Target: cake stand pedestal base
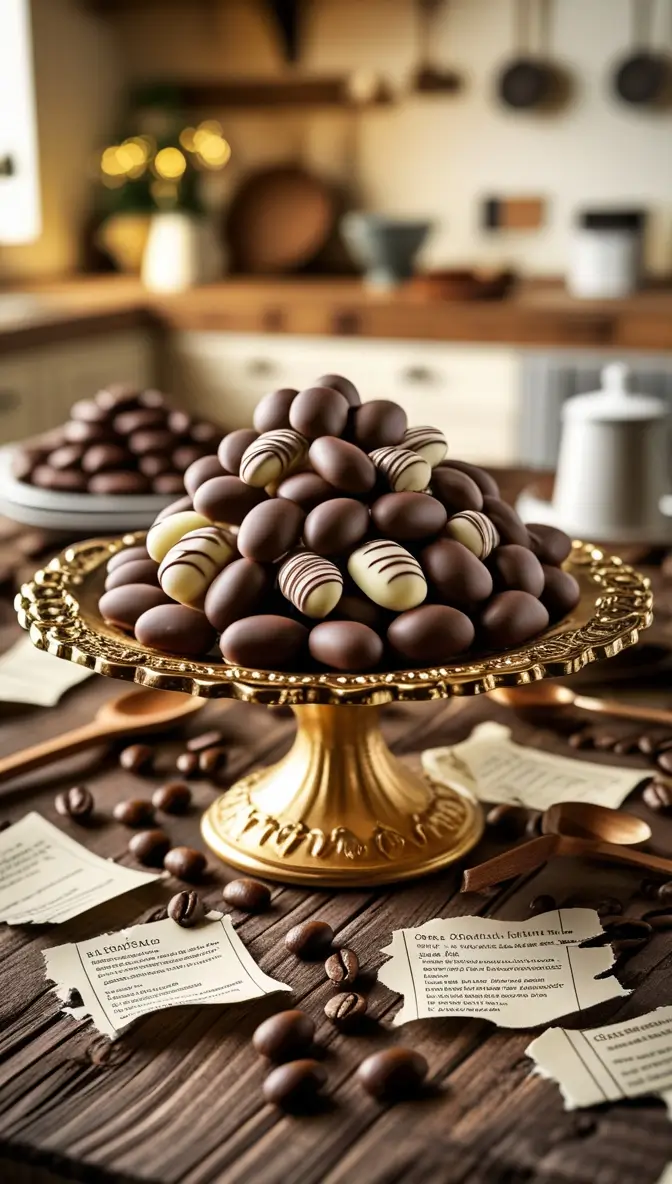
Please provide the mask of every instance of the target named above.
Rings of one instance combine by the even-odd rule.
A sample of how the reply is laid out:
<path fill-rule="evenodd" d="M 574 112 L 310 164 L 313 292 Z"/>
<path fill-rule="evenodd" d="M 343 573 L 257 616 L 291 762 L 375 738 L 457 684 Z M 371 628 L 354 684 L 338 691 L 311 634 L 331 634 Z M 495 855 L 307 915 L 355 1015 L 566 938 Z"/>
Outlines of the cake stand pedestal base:
<path fill-rule="evenodd" d="M 480 805 L 458 787 L 434 784 L 395 758 L 384 742 L 379 725 L 378 706 L 308 704 L 294 707 L 298 730 L 292 749 L 280 762 L 244 777 L 213 803 L 202 819 L 203 839 L 218 856 L 234 867 L 266 878 L 321 887 L 356 887 L 404 880 L 431 873 L 461 858 L 478 842 L 484 826 Z"/>

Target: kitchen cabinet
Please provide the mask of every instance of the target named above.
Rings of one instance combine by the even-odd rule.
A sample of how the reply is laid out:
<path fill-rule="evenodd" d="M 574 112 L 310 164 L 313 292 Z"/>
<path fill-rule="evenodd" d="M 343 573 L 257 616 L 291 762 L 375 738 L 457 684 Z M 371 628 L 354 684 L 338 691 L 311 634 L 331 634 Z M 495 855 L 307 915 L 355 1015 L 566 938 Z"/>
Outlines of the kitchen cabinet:
<path fill-rule="evenodd" d="M 478 347 L 428 342 L 373 340 L 183 331 L 172 334 L 162 381 L 181 403 L 232 428 L 249 425 L 256 401 L 267 391 L 285 386 L 301 388 L 312 383 L 322 372 L 343 373 L 357 385 L 364 399 L 388 398 L 403 404 L 413 425 L 431 424 L 446 432 L 451 454 L 471 460 L 502 464 L 516 461 L 520 356 L 514 348 Z"/>

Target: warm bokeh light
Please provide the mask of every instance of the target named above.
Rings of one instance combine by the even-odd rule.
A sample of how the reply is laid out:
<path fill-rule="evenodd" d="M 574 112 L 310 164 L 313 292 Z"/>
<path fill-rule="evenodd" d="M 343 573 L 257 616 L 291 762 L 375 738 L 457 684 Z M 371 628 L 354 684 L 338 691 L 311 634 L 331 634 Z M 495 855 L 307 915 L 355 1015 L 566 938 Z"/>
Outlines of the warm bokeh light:
<path fill-rule="evenodd" d="M 109 177 L 119 177 L 124 175 L 126 170 L 118 155 L 119 151 L 119 146 L 115 145 L 107 148 L 103 151 L 101 159 L 101 168 L 103 173 Z"/>
<path fill-rule="evenodd" d="M 152 197 L 158 206 L 164 208 L 176 205 L 178 198 L 178 185 L 176 181 L 172 180 L 163 180 L 157 179 L 151 183 L 150 190 Z"/>
<path fill-rule="evenodd" d="M 195 145 L 195 129 L 191 127 L 187 127 L 180 132 L 179 141 L 183 149 L 188 152 L 192 153 L 196 150 Z"/>
<path fill-rule="evenodd" d="M 222 137 L 218 135 L 212 135 L 198 147 L 198 157 L 206 167 L 215 169 L 222 168 L 228 161 L 231 155 L 231 148 L 228 142 Z"/>
<path fill-rule="evenodd" d="M 172 147 L 167 147 L 160 150 L 157 154 L 154 160 L 154 168 L 156 172 L 162 179 L 173 180 L 180 178 L 187 168 L 187 162 L 185 156 L 178 148 Z"/>

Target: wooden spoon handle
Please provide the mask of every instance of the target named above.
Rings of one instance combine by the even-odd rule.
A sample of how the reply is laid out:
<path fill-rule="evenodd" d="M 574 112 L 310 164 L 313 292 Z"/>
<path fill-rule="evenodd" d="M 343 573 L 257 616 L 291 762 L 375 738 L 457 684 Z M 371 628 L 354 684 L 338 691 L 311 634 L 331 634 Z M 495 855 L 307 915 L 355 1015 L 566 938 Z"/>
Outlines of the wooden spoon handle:
<path fill-rule="evenodd" d="M 572 703 L 577 708 L 621 718 L 645 721 L 649 723 L 658 723 L 672 726 L 672 711 L 642 706 L 631 705 L 606 699 L 596 698 L 590 696 L 576 695 Z"/>
<path fill-rule="evenodd" d="M 20 773 L 26 772 L 47 764 L 55 758 L 74 753 L 94 745 L 108 736 L 115 734 L 116 729 L 102 728 L 100 724 L 90 724 L 60 735 L 0 759 L 0 781 L 5 781 Z"/>
<path fill-rule="evenodd" d="M 490 886 L 532 871 L 544 864 L 554 853 L 558 844 L 558 835 L 551 834 L 541 836 L 503 853 L 470 869 L 466 869 L 463 875 L 461 892 L 478 891 Z"/>
<path fill-rule="evenodd" d="M 618 862 L 641 867 L 654 871 L 659 871 L 672 876 L 672 860 L 657 856 L 646 852 L 633 850 L 626 846 L 602 842 L 585 849 L 587 854 L 606 858 Z"/>

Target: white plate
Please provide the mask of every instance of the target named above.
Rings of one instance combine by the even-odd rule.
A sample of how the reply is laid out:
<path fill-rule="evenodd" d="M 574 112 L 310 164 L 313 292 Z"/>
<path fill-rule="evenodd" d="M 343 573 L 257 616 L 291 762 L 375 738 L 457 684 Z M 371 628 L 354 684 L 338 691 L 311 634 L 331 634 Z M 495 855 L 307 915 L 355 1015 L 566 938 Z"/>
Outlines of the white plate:
<path fill-rule="evenodd" d="M 525 523 L 542 523 L 560 528 L 575 537 L 583 534 L 574 530 L 565 523 L 560 521 L 552 503 L 537 496 L 533 491 L 533 487 L 526 487 L 519 496 L 516 503 L 516 510 Z M 660 537 L 645 535 L 640 527 L 621 532 L 618 536 L 614 534 L 610 535 L 608 540 L 595 540 L 626 545 L 645 542 L 650 545 L 669 545 L 672 541 L 672 518 L 671 516 L 669 530 Z M 660 505 L 663 514 L 672 515 L 672 495 L 662 498 Z"/>

